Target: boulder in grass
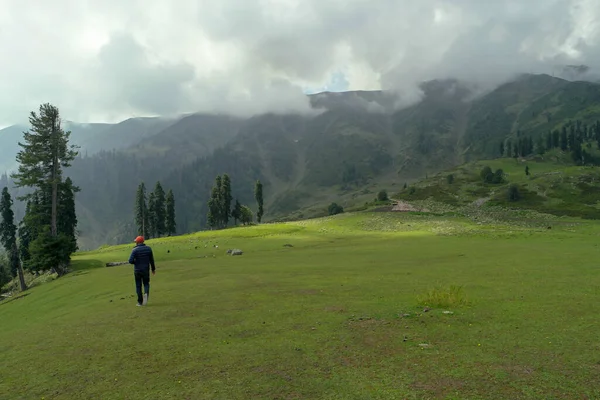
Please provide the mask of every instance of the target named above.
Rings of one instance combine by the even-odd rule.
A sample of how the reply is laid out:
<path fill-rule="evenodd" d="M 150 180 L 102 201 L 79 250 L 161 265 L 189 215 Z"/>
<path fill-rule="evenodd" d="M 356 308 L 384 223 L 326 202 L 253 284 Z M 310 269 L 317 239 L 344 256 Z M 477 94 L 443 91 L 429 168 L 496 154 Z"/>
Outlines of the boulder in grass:
<path fill-rule="evenodd" d="M 126 261 L 122 262 L 112 262 L 106 263 L 106 267 L 109 267 L 123 265 L 128 264 L 128 262 Z"/>

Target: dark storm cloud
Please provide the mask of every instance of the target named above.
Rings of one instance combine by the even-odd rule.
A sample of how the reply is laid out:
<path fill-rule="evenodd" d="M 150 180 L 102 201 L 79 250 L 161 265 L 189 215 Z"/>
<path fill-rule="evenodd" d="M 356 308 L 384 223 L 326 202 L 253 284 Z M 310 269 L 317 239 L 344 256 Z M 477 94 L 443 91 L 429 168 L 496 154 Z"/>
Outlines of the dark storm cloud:
<path fill-rule="evenodd" d="M 418 101 L 422 94 L 418 86 L 424 80 L 452 77 L 471 81 L 488 89 L 519 73 L 557 73 L 566 64 L 589 64 L 589 79 L 597 73 L 600 60 L 600 0 L 418 0 L 223 0 L 219 1 L 191 0 L 132 0 L 127 2 L 82 0 L 30 1 L 4 0 L 0 13 L 0 73 L 5 78 L 0 83 L 0 125 L 22 120 L 42 101 L 54 101 L 69 119 L 84 121 L 117 119 L 135 115 L 204 111 L 250 115 L 263 112 L 308 112 L 309 106 L 303 90 L 323 88 L 336 76 L 342 74 L 350 89 L 386 89 L 399 94 L 399 108 Z"/>

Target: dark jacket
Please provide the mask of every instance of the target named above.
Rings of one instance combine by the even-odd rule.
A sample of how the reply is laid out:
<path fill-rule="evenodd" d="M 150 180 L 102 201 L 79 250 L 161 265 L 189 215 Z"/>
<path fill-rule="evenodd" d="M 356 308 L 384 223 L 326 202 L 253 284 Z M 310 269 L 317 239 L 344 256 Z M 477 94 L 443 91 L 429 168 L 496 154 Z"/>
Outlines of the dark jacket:
<path fill-rule="evenodd" d="M 139 244 L 141 245 L 136 245 L 132 251 L 129 259 L 129 263 L 134 265 L 134 271 L 141 272 L 148 272 L 151 265 L 152 271 L 155 271 L 155 266 L 153 254 L 152 249 L 148 246 L 144 244 Z"/>

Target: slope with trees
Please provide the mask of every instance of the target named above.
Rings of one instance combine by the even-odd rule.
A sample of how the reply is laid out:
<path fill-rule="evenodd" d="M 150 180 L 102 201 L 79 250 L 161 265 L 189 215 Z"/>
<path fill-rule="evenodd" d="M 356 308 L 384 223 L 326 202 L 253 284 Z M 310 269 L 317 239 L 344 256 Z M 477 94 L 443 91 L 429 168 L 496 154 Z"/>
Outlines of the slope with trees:
<path fill-rule="evenodd" d="M 246 119 L 196 114 L 184 117 L 126 150 L 101 152 L 92 156 L 78 156 L 66 172 L 82 189 L 76 200 L 79 218 L 80 242 L 87 248 L 103 244 L 129 241 L 136 228 L 129 211 L 121 205 L 135 203 L 135 193 L 130 182 L 163 182 L 171 188 L 177 200 L 175 207 L 177 231 L 183 233 L 208 228 L 208 204 L 215 176 L 227 172 L 234 184 L 231 196 L 242 204 L 257 204 L 250 188 L 260 179 L 265 191 L 263 202 L 266 213 L 260 216 L 261 221 L 282 217 L 291 213 L 310 215 L 323 212 L 327 205 L 337 201 L 345 207 L 371 200 L 381 186 L 400 185 L 460 164 L 466 161 L 497 157 L 501 151 L 509 157 L 520 157 L 555 152 L 557 138 L 559 146 L 577 149 L 562 130 L 579 119 L 589 135 L 590 128 L 600 117 L 600 85 L 588 82 L 570 82 L 545 75 L 524 75 L 481 96 L 464 83 L 449 79 L 427 82 L 422 85 L 424 96 L 420 102 L 399 110 L 394 109 L 394 95 L 377 91 L 365 92 L 325 93 L 310 96 L 311 102 L 321 112 L 310 116 L 265 114 Z M 594 155 L 587 147 L 589 141 L 582 141 L 581 156 L 578 152 L 571 156 L 587 165 L 586 155 Z M 17 203 L 15 213 L 22 216 L 26 205 Z"/>

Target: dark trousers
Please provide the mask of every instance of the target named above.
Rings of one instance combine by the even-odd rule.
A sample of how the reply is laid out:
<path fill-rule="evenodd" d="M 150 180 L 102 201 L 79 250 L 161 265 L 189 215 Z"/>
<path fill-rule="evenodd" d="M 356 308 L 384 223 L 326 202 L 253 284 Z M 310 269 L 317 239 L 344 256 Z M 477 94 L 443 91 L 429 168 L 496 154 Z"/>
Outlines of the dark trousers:
<path fill-rule="evenodd" d="M 149 291 L 150 271 L 134 271 L 134 273 L 138 303 L 142 305 L 143 299 L 142 286 L 142 282 L 144 286 L 144 292 L 149 295 Z"/>

